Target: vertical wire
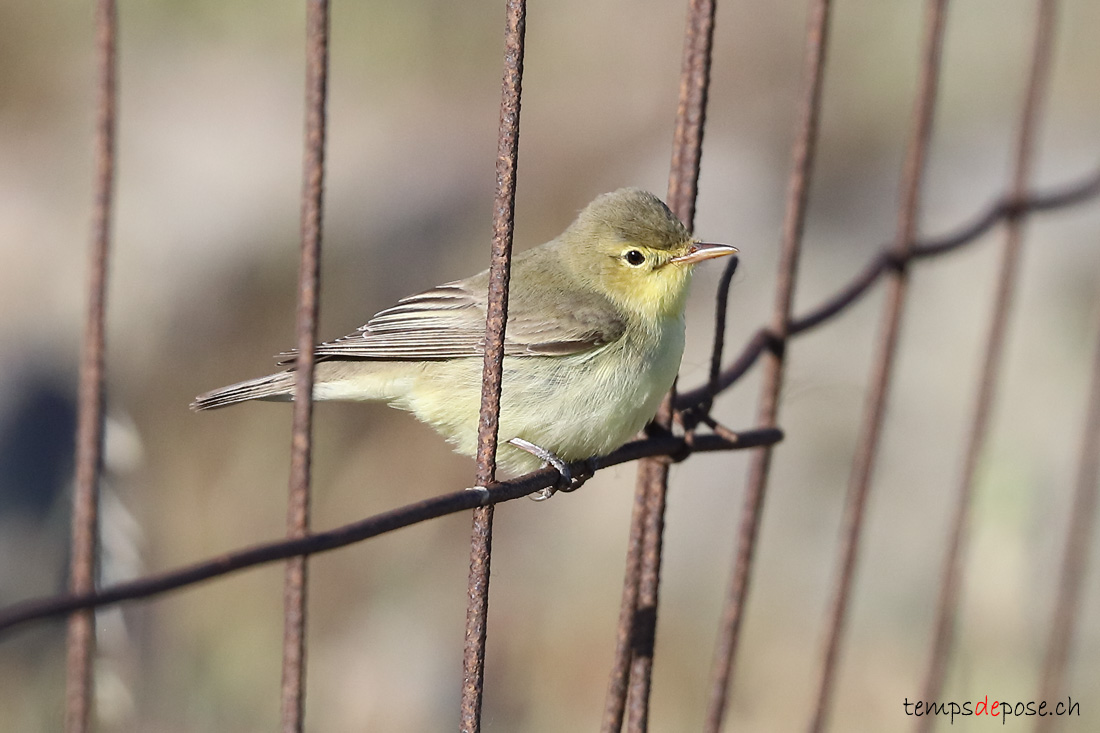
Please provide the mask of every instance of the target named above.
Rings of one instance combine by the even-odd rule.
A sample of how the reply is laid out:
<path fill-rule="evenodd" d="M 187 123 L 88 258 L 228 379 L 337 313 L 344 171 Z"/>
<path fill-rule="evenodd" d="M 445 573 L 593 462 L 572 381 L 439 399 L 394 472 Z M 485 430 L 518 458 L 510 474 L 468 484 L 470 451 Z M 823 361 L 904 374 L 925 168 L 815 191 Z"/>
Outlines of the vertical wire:
<path fill-rule="evenodd" d="M 1098 334 L 1092 372 L 1086 419 L 1082 435 L 1074 501 L 1071 511 L 1062 565 L 1059 592 L 1052 622 L 1040 685 L 1039 701 L 1045 701 L 1053 707 L 1056 698 L 1064 694 L 1070 651 L 1082 599 L 1083 583 L 1096 525 L 1100 490 L 1100 334 Z M 1049 714 L 1036 720 L 1035 731 L 1050 731 L 1063 721 L 1060 717 Z"/>
<path fill-rule="evenodd" d="M 818 133 L 831 6 L 830 0 L 817 0 L 810 10 L 803 71 L 805 88 L 787 193 L 787 204 L 780 255 L 776 294 L 771 326 L 775 346 L 765 352 L 764 379 L 758 409 L 757 426 L 775 427 L 783 381 L 785 346 L 789 333 L 793 300 Z M 743 619 L 773 449 L 769 446 L 755 451 L 752 456 L 732 574 L 715 649 L 704 731 L 716 733 L 721 729 L 727 710 L 741 625 Z M 717 379 L 712 368 L 712 383 Z"/>
<path fill-rule="evenodd" d="M 649 704 L 656 630 L 660 564 L 663 545 L 664 515 L 666 500 L 669 462 L 657 460 L 642 460 L 636 479 L 636 493 L 645 496 L 642 536 L 642 543 L 635 609 L 632 615 L 628 698 L 627 703 L 627 731 L 638 733 L 648 730 Z M 671 414 L 666 415 L 658 413 L 657 422 L 663 426 L 666 421 L 671 425 Z"/>
<path fill-rule="evenodd" d="M 981 370 L 977 386 L 974 408 L 941 582 L 933 642 L 924 690 L 924 700 L 938 700 L 945 679 L 955 634 L 955 625 L 964 570 L 963 564 L 969 527 L 974 479 L 985 447 L 1003 356 L 1005 339 L 1016 288 L 1023 235 L 1024 218 L 1017 216 L 1008 220 L 1006 238 L 1001 253 L 998 278 Z M 1053 0 L 1039 0 L 1030 75 L 1023 104 L 1015 157 L 1012 192 L 1020 200 L 1027 195 L 1038 119 L 1049 78 L 1056 4 Z M 917 731 L 931 731 L 933 722 L 931 716 L 917 717 Z"/>
<path fill-rule="evenodd" d="M 627 694 L 627 730 L 633 732 L 647 731 L 652 671 L 669 466 L 668 459 L 646 459 L 640 462 L 636 483 L 636 501 L 644 501 L 644 511 L 637 517 L 642 528 L 631 527 L 631 536 L 641 535 L 637 580 L 629 579 L 624 584 L 623 603 L 620 618 L 630 618 L 629 679 Z M 668 188 L 667 205 L 690 231 L 693 227 L 710 73 L 715 11 L 715 0 L 690 0 L 684 43 L 679 97 Z M 665 430 L 671 428 L 675 385 L 663 401 L 654 422 Z M 618 675 L 627 654 L 617 649 L 612 675 Z M 608 691 L 621 689 L 614 676 Z M 625 606 L 633 599 L 634 609 L 627 615 Z M 618 707 L 618 700 L 610 700 L 606 708 Z M 628 557 L 627 568 L 634 564 L 633 558 Z M 636 593 L 628 586 L 637 584 Z"/>
<path fill-rule="evenodd" d="M 73 501 L 71 535 L 70 592 L 76 594 L 92 592 L 96 582 L 98 533 L 98 497 L 102 460 L 104 425 L 105 329 L 106 295 L 110 245 L 114 179 L 117 94 L 117 9 L 114 0 L 98 0 L 95 13 L 97 66 L 98 78 L 96 137 L 96 170 L 94 184 L 94 205 L 88 279 L 88 295 L 80 371 L 76 457 L 76 478 Z M 90 729 L 94 694 L 92 671 L 96 645 L 93 610 L 74 612 L 68 619 L 66 654 L 65 730 L 69 733 L 82 733 Z"/>
<path fill-rule="evenodd" d="M 864 514 L 880 438 L 896 353 L 908 282 L 905 260 L 910 252 L 916 231 L 921 186 L 932 125 L 939 77 L 947 0 L 930 0 L 927 6 L 919 88 L 915 108 L 915 117 L 902 177 L 894 266 L 888 276 L 886 299 L 862 426 L 855 454 L 843 520 L 839 572 L 827 616 L 827 632 L 816 702 L 809 728 L 813 733 L 823 732 L 831 703 L 837 664 L 857 562 Z"/>
<path fill-rule="evenodd" d="M 714 0 L 690 0 L 682 63 L 679 97 L 668 186 L 668 206 L 689 230 L 693 229 L 704 130 L 707 107 L 716 5 Z"/>
<path fill-rule="evenodd" d="M 601 727 L 601 733 L 617 733 L 621 730 L 626 703 L 630 665 L 634 652 L 634 622 L 639 583 L 642 550 L 647 508 L 645 491 L 636 491 L 631 519 L 622 597 L 616 635 L 616 644 Z"/>
<path fill-rule="evenodd" d="M 329 5 L 327 0 L 306 0 L 306 110 L 301 223 L 301 251 L 296 329 L 297 345 L 287 526 L 288 537 L 301 537 L 309 533 L 313 400 L 316 337 L 319 301 L 322 225 L 329 29 Z M 302 556 L 290 559 L 286 567 L 284 587 L 284 632 L 281 699 L 282 729 L 285 733 L 297 733 L 304 727 L 307 585 L 307 558 Z"/>
<path fill-rule="evenodd" d="M 483 488 L 493 482 L 495 474 L 505 331 L 514 219 L 526 9 L 526 0 L 507 0 L 502 94 L 496 168 L 497 193 L 495 198 L 481 403 L 478 430 L 476 485 Z M 492 533 L 493 505 L 474 509 L 473 518 L 460 718 L 462 732 L 469 733 L 479 732 L 483 697 L 484 671 Z"/>

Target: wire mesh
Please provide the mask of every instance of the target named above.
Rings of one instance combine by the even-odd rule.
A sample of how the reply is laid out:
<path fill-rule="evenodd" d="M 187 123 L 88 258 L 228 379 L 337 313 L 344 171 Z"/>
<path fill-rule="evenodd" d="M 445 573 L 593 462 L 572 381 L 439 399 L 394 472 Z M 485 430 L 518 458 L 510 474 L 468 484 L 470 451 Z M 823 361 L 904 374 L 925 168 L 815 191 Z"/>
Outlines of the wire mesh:
<path fill-rule="evenodd" d="M 729 267 L 720 284 L 710 380 L 699 388 L 669 396 L 652 433 L 595 462 L 597 470 L 640 458 L 613 664 L 602 722 L 603 731 L 648 728 L 669 463 L 703 452 L 753 449 L 735 560 L 714 658 L 705 727 L 714 732 L 724 725 L 774 444 L 782 438 L 778 421 L 788 341 L 847 312 L 884 279 L 888 292 L 863 429 L 852 472 L 838 579 L 826 622 L 828 632 L 811 729 L 824 731 L 833 697 L 848 605 L 860 555 L 859 542 L 903 316 L 908 269 L 915 261 L 945 255 L 973 242 L 1000 223 L 1007 223 L 1007 236 L 942 582 L 938 624 L 924 697 L 938 697 L 950 652 L 974 470 L 988 429 L 1024 223 L 1031 213 L 1059 210 L 1100 196 L 1100 171 L 1060 187 L 1037 192 L 1029 184 L 1036 120 L 1050 61 L 1055 2 L 1040 0 L 1031 78 L 1023 109 L 1014 177 L 1005 194 L 968 224 L 945 236 L 917 240 L 921 178 L 931 131 L 947 0 L 931 0 L 914 128 L 904 172 L 897 236 L 848 285 L 800 317 L 792 316 L 795 286 L 820 114 L 831 3 L 819 0 L 811 5 L 806 42 L 801 120 L 793 154 L 773 316 L 727 364 L 723 359 L 727 295 L 735 270 Z M 283 729 L 302 730 L 305 659 L 305 557 L 447 514 L 474 510 L 461 709 L 462 730 L 480 730 L 484 689 L 493 505 L 553 486 L 559 477 L 549 468 L 509 481 L 495 481 L 494 461 L 515 196 L 519 114 L 526 7 L 522 0 L 508 0 L 490 295 L 476 481 L 480 490 L 457 492 L 421 501 L 328 531 L 309 531 L 309 504 L 312 367 L 318 303 L 327 59 L 328 3 L 308 0 L 307 148 L 302 201 L 302 264 L 299 284 L 297 394 L 307 398 L 295 400 L 288 538 L 251 547 L 180 569 L 94 589 L 96 500 L 103 422 L 103 329 L 114 146 L 114 5 L 102 0 L 98 16 L 101 84 L 95 229 L 81 396 L 72 586 L 68 595 L 28 601 L 0 610 L 0 631 L 52 616 L 70 614 L 66 730 L 88 730 L 91 709 L 92 609 L 162 593 L 257 565 L 288 559 L 283 690 Z M 690 226 L 694 219 L 714 28 L 714 2 L 691 0 L 685 37 L 680 97 L 668 205 Z M 1061 596 L 1053 623 L 1041 696 L 1050 699 L 1062 692 L 1095 511 L 1099 377 L 1095 379 L 1082 441 L 1077 502 L 1067 538 Z M 760 358 L 764 376 L 755 429 L 735 433 L 710 414 L 714 399 L 741 379 Z"/>

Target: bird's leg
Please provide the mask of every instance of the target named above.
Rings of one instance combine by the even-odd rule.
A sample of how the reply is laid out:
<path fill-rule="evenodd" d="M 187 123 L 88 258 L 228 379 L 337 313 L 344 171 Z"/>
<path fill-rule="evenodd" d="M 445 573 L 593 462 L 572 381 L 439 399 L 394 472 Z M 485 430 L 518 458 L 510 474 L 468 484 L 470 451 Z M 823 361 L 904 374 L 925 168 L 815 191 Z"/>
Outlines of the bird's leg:
<path fill-rule="evenodd" d="M 540 501 L 550 498 L 558 489 L 567 492 L 576 490 L 589 478 L 594 471 L 590 469 L 585 476 L 575 477 L 567 463 L 550 451 L 522 438 L 514 437 L 507 442 L 538 458 L 556 469 L 560 476 L 557 486 L 544 488 L 532 495 L 532 499 Z"/>

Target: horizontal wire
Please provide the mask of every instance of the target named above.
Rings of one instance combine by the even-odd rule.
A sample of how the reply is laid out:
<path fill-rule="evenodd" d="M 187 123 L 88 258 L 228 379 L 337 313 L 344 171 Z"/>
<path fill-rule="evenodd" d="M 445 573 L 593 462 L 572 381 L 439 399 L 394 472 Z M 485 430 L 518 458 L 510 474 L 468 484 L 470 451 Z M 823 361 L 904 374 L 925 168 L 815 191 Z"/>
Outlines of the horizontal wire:
<path fill-rule="evenodd" d="M 561 477 L 556 468 L 547 467 L 511 480 L 493 483 L 486 488 L 466 489 L 417 502 L 332 529 L 297 538 L 263 543 L 178 569 L 102 588 L 99 592 L 45 597 L 16 603 L 0 610 L 0 633 L 29 622 L 66 614 L 75 610 L 100 607 L 152 596 L 241 570 L 293 557 L 329 551 L 424 521 L 459 512 L 512 500 L 555 485 Z M 739 450 L 774 444 L 782 440 L 783 434 L 778 428 L 736 432 L 736 440 L 716 435 L 695 436 L 691 444 L 684 438 L 667 434 L 628 443 L 607 456 L 570 466 L 576 475 L 648 457 L 665 456 L 681 460 L 691 453 Z"/>
<path fill-rule="evenodd" d="M 954 232 L 940 237 L 915 240 L 907 257 L 900 257 L 893 252 L 897 242 L 884 245 L 879 252 L 850 283 L 810 311 L 790 323 L 790 337 L 816 327 L 838 315 L 861 298 L 888 271 L 901 266 L 910 260 L 938 257 L 972 243 L 1000 222 L 1033 213 L 1045 212 L 1063 208 L 1087 201 L 1100 195 L 1100 169 L 1079 180 L 1021 198 L 1008 194 L 996 200 L 980 215 Z M 754 364 L 766 349 L 780 347 L 781 341 L 769 328 L 760 328 L 749 340 L 735 360 L 723 370 L 716 381 L 679 394 L 676 407 L 680 412 L 689 414 L 740 379 Z"/>

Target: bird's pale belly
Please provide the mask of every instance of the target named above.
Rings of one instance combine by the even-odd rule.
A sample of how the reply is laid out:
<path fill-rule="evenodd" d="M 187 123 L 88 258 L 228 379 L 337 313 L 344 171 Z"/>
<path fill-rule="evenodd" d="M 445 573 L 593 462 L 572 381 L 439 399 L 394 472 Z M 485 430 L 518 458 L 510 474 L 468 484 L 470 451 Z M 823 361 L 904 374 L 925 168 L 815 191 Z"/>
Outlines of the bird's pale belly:
<path fill-rule="evenodd" d="M 607 454 L 633 437 L 653 416 L 676 376 L 683 351 L 683 321 L 678 318 L 665 324 L 665 333 L 633 337 L 629 334 L 599 350 L 577 355 L 549 357 L 514 357 L 505 359 L 499 435 L 498 466 L 508 473 L 522 473 L 539 468 L 541 461 L 505 442 L 516 436 L 534 443 L 569 461 Z M 463 453 L 471 455 L 476 451 L 476 420 L 470 418 L 480 407 L 481 378 L 480 358 L 427 364 L 412 388 L 394 403 L 412 411 L 422 420 L 434 426 Z"/>

